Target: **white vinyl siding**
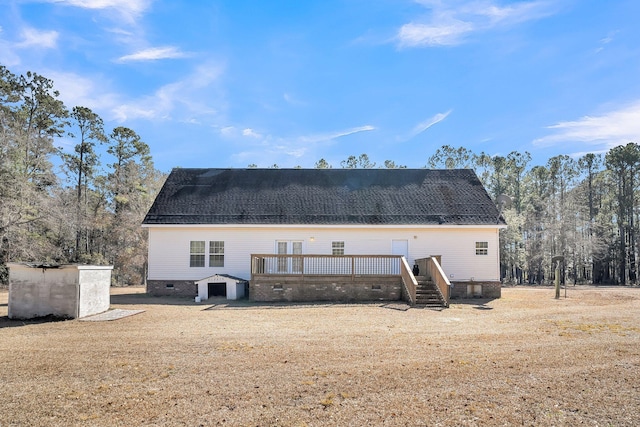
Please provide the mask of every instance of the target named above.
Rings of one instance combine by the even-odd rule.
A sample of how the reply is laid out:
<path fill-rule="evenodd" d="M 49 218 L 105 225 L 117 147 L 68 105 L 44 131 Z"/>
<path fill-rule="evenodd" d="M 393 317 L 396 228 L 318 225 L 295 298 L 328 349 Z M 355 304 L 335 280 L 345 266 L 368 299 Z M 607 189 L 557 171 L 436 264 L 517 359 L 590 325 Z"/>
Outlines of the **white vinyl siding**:
<path fill-rule="evenodd" d="M 349 254 L 376 255 L 392 254 L 392 240 L 408 240 L 408 259 L 410 266 L 415 259 L 436 255 L 442 255 L 442 267 L 452 281 L 470 280 L 471 276 L 476 281 L 499 281 L 498 228 L 432 227 L 419 228 L 409 227 L 363 227 L 350 229 L 343 227 L 227 227 L 187 227 L 149 226 L 149 280 L 198 280 L 214 274 L 228 274 L 244 279 L 250 279 L 251 254 L 275 254 L 277 250 L 276 242 L 299 242 L 303 254 L 332 254 L 332 242 L 341 241 L 349 248 Z M 189 241 L 224 241 L 224 267 L 189 268 L 184 262 L 184 248 L 189 246 Z M 475 248 L 475 242 L 488 242 L 488 256 L 476 256 L 474 250 L 461 250 L 461 248 Z"/>

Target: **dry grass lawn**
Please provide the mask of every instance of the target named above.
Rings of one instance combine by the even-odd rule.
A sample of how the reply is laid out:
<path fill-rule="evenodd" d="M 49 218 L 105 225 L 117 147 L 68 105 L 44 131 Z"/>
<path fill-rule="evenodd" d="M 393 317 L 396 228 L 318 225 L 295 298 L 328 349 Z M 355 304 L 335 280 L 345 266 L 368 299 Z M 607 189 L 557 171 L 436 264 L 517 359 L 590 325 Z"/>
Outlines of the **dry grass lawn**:
<path fill-rule="evenodd" d="M 146 296 L 141 288 L 112 289 L 112 308 L 145 309 L 143 313 L 111 322 L 82 322 L 77 320 L 41 323 L 7 320 L 7 290 L 0 290 L 0 426 L 80 425 L 99 426 L 202 426 L 217 425 L 266 426 L 371 425 L 395 426 L 536 425 L 640 426 L 640 288 L 569 287 L 567 299 L 555 300 L 552 288 L 504 288 L 502 299 L 490 301 L 459 301 L 446 310 L 410 309 L 399 304 L 257 306 L 249 304 L 230 305 Z"/>

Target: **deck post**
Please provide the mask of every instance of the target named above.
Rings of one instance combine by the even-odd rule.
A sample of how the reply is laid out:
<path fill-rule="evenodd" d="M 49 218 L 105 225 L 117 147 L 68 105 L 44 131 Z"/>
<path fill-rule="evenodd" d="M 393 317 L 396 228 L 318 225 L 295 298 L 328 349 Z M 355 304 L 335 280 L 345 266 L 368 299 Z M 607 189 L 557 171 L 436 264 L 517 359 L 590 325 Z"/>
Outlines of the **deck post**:
<path fill-rule="evenodd" d="M 352 282 L 355 281 L 355 257 L 351 257 L 351 270 Z"/>

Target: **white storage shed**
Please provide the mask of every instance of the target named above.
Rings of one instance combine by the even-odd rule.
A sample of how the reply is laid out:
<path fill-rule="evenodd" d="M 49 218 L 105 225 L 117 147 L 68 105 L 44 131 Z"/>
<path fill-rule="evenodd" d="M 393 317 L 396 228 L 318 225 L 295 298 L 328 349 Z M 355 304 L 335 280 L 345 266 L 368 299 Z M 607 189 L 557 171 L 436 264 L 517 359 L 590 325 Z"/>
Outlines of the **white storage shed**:
<path fill-rule="evenodd" d="M 113 266 L 75 265 L 62 265 L 58 266 L 27 264 L 9 263 L 9 290 L 8 317 L 12 319 L 27 319 L 50 316 L 66 318 L 79 318 L 107 311 L 110 305 L 110 285 Z"/>

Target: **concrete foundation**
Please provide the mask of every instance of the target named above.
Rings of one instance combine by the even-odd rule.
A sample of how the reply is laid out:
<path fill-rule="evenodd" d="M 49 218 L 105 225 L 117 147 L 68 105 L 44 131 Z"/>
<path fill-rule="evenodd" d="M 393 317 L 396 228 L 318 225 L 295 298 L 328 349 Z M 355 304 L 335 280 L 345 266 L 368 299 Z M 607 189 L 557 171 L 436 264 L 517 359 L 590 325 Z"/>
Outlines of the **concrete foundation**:
<path fill-rule="evenodd" d="M 453 299 L 471 299 L 473 298 L 496 299 L 501 297 L 501 282 L 481 282 L 473 281 L 475 282 L 468 281 L 470 282 L 452 282 L 452 287 L 450 297 Z"/>
<path fill-rule="evenodd" d="M 150 295 L 157 296 L 169 296 L 190 297 L 194 297 L 198 295 L 198 288 L 194 280 L 147 280 L 146 290 Z"/>
<path fill-rule="evenodd" d="M 72 265 L 65 265 L 54 267 L 49 267 L 9 263 L 9 292 L 8 317 L 12 319 L 28 319 L 47 316 L 53 316 L 65 318 L 79 318 L 107 311 L 110 305 L 110 287 L 112 266 Z"/>

